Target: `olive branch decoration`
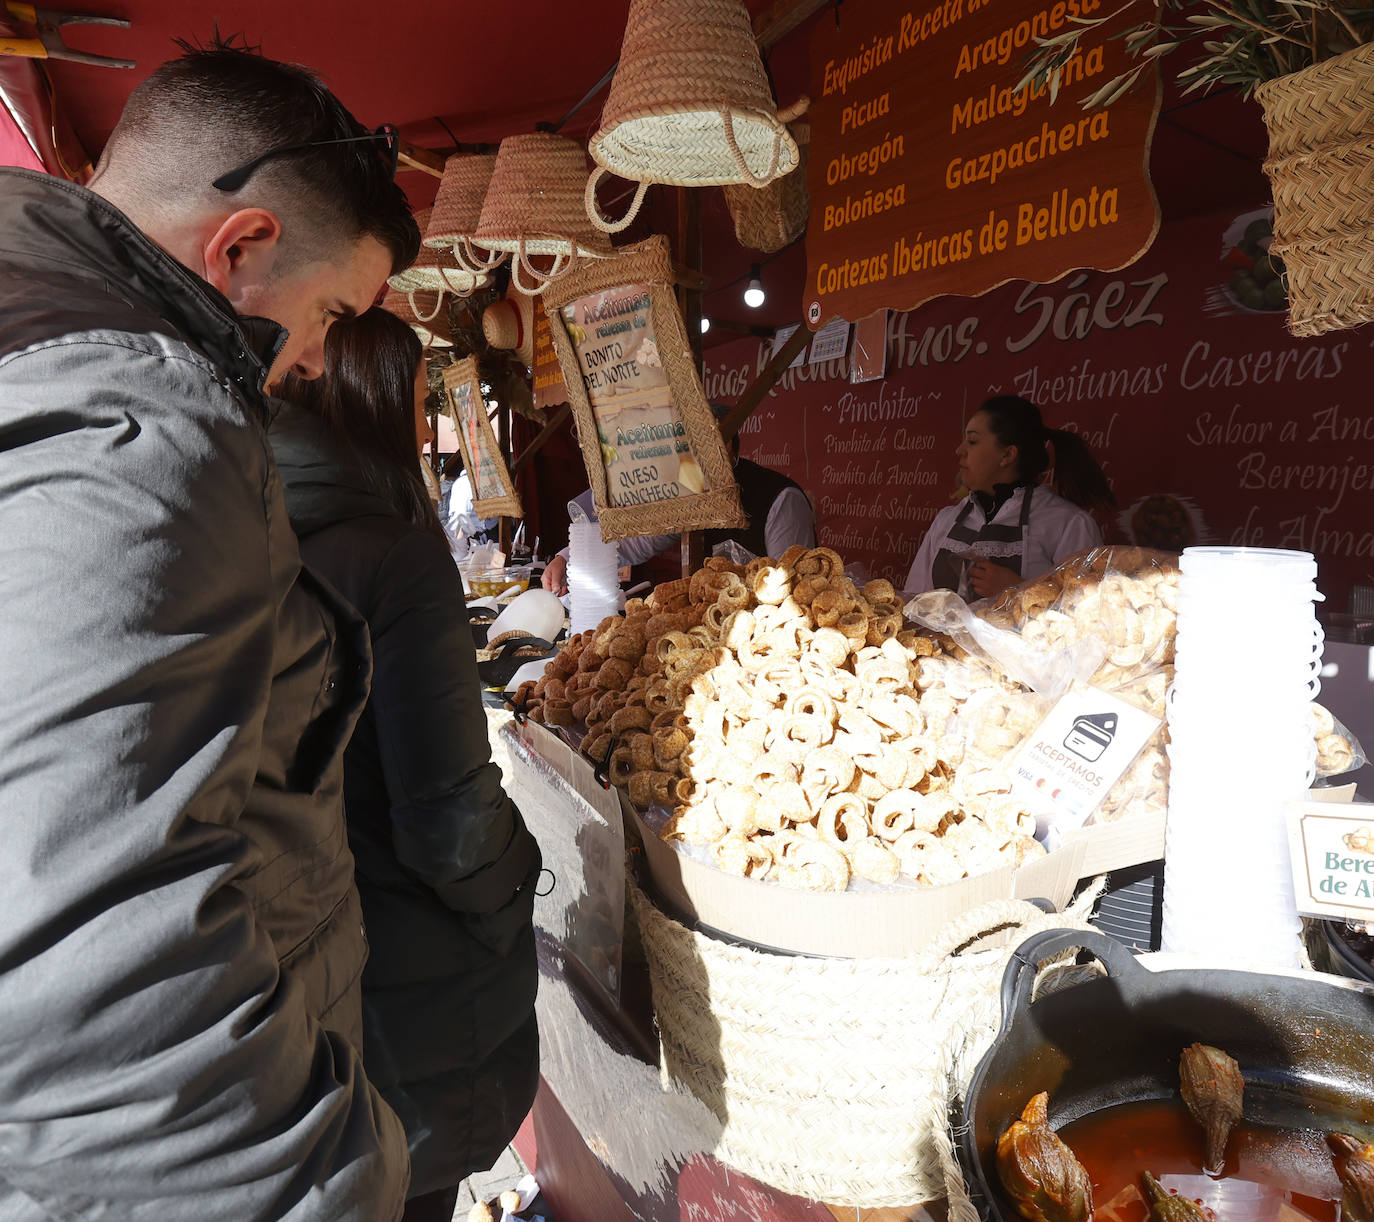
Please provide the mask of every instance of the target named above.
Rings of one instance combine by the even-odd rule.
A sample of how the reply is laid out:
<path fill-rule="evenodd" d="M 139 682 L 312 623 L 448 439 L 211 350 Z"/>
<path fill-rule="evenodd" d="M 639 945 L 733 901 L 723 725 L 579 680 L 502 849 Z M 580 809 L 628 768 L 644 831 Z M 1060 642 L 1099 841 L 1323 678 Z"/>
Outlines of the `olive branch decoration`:
<path fill-rule="evenodd" d="M 1110 106 L 1131 90 L 1154 63 L 1183 47 L 1200 47 L 1203 56 L 1177 72 L 1185 93 L 1237 86 L 1248 99 L 1258 84 L 1295 72 L 1374 40 L 1374 9 L 1316 0 L 1127 0 L 1103 17 L 1071 17 L 1072 27 L 1038 43 L 1016 88 L 1046 86 L 1056 101 L 1063 69 L 1078 51 L 1085 35 L 1137 9 L 1142 20 L 1117 33 L 1137 63 L 1080 101 L 1083 109 Z"/>

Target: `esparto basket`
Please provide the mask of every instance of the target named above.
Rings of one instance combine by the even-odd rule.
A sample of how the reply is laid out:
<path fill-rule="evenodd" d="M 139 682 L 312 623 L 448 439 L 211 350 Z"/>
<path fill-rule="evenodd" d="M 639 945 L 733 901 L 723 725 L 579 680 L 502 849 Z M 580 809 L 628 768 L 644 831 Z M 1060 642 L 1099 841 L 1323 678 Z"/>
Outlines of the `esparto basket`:
<path fill-rule="evenodd" d="M 734 223 L 736 238 L 742 246 L 770 254 L 782 249 L 800 237 L 807 225 L 809 210 L 809 194 L 806 180 L 810 127 L 808 123 L 799 122 L 788 125 L 799 150 L 799 163 L 795 169 L 760 188 L 737 184 L 724 186 L 722 190 Z"/>
<path fill-rule="evenodd" d="M 844 959 L 768 953 L 690 930 L 664 913 L 631 883 L 630 900 L 649 966 L 665 1084 L 687 1088 L 724 1123 L 715 1158 L 781 1190 L 832 1205 L 871 1207 L 906 1205 L 945 1196 L 947 1177 L 959 1174 L 946 1123 L 950 1083 L 965 1084 L 1000 1024 L 1000 978 L 1014 946 L 1036 930 L 1086 926 L 1094 892 L 1060 915 L 1047 914 L 1025 901 L 1001 899 L 955 919 L 923 954 L 901 959 Z M 972 945 L 999 930 L 1007 941 L 984 950 Z"/>
<path fill-rule="evenodd" d="M 1286 265 L 1290 331 L 1296 336 L 1313 336 L 1374 320 L 1374 45 L 1366 44 L 1329 60 L 1257 86 L 1256 95 L 1262 106 L 1271 144 L 1264 166 L 1273 190 L 1275 211 L 1271 252 Z"/>
<path fill-rule="evenodd" d="M 594 225 L 605 232 L 619 232 L 636 217 L 649 183 L 698 187 L 742 182 L 758 188 L 795 168 L 799 153 L 786 125 L 810 104 L 805 98 L 780 113 L 776 106 L 744 0 L 631 0 L 619 62 L 604 106 L 600 125 L 588 144 L 597 168 L 586 183 L 586 212 Z M 598 181 L 606 171 L 640 184 L 625 217 L 611 222 L 602 216 L 594 198 Z"/>

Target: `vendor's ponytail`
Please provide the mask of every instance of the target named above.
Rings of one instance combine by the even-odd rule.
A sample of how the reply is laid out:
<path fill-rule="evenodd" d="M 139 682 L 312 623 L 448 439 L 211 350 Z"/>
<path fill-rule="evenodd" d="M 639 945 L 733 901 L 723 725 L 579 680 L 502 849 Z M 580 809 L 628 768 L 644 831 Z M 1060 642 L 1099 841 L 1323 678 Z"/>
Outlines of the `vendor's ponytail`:
<path fill-rule="evenodd" d="M 1064 430 L 1046 428 L 1037 405 L 1019 396 L 1004 395 L 988 398 L 979 409 L 987 419 L 989 428 L 1000 445 L 1018 447 L 1017 484 L 1035 486 L 1053 465 L 1053 487 L 1058 494 L 1085 509 L 1115 505 L 1115 497 L 1106 478 L 1087 445 L 1078 434 Z"/>
<path fill-rule="evenodd" d="M 1047 440 L 1053 451 L 1053 473 L 1052 486 L 1057 494 L 1085 509 L 1116 507 L 1116 499 L 1107 478 L 1086 443 L 1078 433 L 1060 429 L 1046 429 Z"/>

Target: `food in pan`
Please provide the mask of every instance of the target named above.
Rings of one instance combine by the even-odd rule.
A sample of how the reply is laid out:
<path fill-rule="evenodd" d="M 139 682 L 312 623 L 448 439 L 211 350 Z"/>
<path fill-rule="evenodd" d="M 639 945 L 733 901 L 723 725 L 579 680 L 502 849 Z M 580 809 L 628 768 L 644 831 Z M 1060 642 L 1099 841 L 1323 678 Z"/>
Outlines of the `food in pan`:
<path fill-rule="evenodd" d="M 1342 1222 L 1374 1222 L 1374 1143 L 1365 1143 L 1345 1133 L 1330 1133 L 1326 1140 L 1336 1157 L 1335 1168 L 1342 1185 L 1341 1214 Z"/>
<path fill-rule="evenodd" d="M 1028 1102 L 1019 1120 L 1013 1122 L 997 1142 L 997 1168 L 1002 1184 L 1021 1215 L 1031 1222 L 1084 1222 L 1093 1213 L 1092 1192 L 1088 1173 L 1071 1150 L 1050 1127 L 1048 1120 L 1048 1094 L 1042 1091 Z"/>
<path fill-rule="evenodd" d="M 1208 1216 L 1196 1202 L 1165 1190 L 1156 1178 L 1148 1171 L 1143 1171 L 1141 1177 L 1143 1194 L 1150 1208 L 1149 1222 L 1209 1222 Z"/>
<path fill-rule="evenodd" d="M 1221 1176 L 1226 1158 L 1226 1146 L 1232 1130 L 1242 1115 L 1244 1082 L 1236 1061 L 1220 1049 L 1195 1042 L 1183 1051 L 1180 1061 L 1180 1092 L 1187 1109 L 1204 1130 L 1205 1142 L 1204 1169 L 1209 1176 Z"/>

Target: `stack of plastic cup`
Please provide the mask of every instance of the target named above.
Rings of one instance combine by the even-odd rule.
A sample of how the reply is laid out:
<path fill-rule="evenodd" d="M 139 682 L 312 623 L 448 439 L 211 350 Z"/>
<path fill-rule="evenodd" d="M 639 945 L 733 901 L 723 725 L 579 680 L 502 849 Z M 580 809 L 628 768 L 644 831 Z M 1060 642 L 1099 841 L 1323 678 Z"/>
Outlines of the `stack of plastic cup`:
<path fill-rule="evenodd" d="M 616 543 L 603 543 L 598 523 L 582 521 L 571 523 L 568 574 L 570 601 L 570 627 L 573 634 L 593 629 L 607 616 L 615 614 L 621 609 L 622 599 L 618 576 L 618 549 Z"/>
<path fill-rule="evenodd" d="M 1299 966 L 1301 925 L 1294 902 L 1287 831 L 1287 804 L 1303 801 L 1314 776 L 1315 752 L 1310 704 L 1318 692 L 1323 637 L 1315 615 L 1317 563 L 1308 552 L 1212 547 L 1187 549 L 1181 558 L 1174 685 L 1168 703 L 1170 778 L 1162 941 L 1164 951 L 1198 955 L 1219 963 L 1279 968 Z"/>

